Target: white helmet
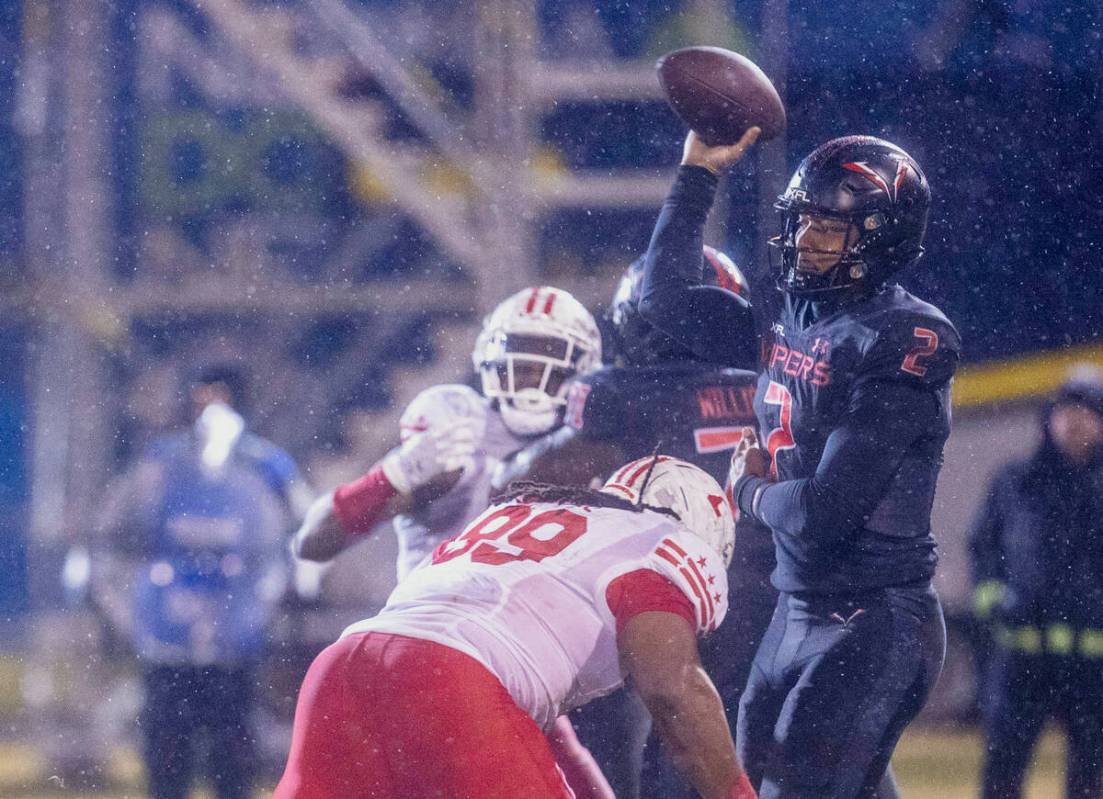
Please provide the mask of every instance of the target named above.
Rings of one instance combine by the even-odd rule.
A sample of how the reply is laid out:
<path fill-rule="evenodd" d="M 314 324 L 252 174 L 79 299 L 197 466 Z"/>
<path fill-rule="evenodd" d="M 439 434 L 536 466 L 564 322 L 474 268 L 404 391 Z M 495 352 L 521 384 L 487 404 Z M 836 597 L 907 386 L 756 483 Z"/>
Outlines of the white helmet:
<path fill-rule="evenodd" d="M 473 363 L 481 378 L 483 394 L 488 398 L 497 400 L 504 423 L 517 435 L 534 435 L 549 431 L 559 423 L 571 379 L 597 368 L 601 362 L 601 338 L 593 315 L 568 292 L 547 286 L 523 289 L 502 302 L 486 317 L 472 355 Z"/>
<path fill-rule="evenodd" d="M 640 504 L 671 509 L 677 516 L 682 524 L 720 554 L 726 567 L 731 563 L 735 540 L 735 523 L 732 510 L 724 491 L 716 480 L 703 470 L 688 462 L 668 456 L 658 455 L 639 459 L 619 468 L 606 482 L 600 491 Z"/>

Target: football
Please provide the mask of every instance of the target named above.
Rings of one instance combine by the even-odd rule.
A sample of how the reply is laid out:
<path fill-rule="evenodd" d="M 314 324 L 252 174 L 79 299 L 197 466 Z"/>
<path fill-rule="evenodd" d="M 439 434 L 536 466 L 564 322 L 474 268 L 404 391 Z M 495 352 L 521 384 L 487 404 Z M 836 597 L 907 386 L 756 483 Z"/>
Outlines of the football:
<path fill-rule="evenodd" d="M 749 59 L 732 51 L 716 47 L 699 46 L 680 49 L 662 56 L 656 64 L 659 79 L 668 101 L 678 116 L 709 145 L 730 144 L 736 142 L 748 128 L 758 125 L 761 129 L 760 141 L 776 137 L 786 126 L 786 114 L 778 92 L 763 71 Z"/>

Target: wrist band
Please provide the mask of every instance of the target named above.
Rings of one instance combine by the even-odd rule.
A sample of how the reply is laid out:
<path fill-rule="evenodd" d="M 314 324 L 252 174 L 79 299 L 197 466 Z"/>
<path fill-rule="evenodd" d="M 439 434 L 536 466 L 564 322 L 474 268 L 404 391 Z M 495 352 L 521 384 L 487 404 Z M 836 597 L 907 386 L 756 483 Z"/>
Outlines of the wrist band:
<path fill-rule="evenodd" d="M 751 502 L 751 515 L 757 520 L 761 521 L 759 514 L 760 503 L 763 495 L 767 487 L 766 483 L 763 483 L 755 486 Z"/>
<path fill-rule="evenodd" d="M 741 771 L 739 777 L 736 782 L 732 787 L 729 796 L 730 799 L 758 799 L 757 794 L 750 782 L 746 772 Z"/>
<path fill-rule="evenodd" d="M 334 512 L 342 528 L 349 535 L 362 535 L 370 532 L 389 500 L 398 493 L 387 477 L 382 465 L 376 465 L 367 474 L 355 481 L 342 485 L 335 490 L 333 497 Z"/>

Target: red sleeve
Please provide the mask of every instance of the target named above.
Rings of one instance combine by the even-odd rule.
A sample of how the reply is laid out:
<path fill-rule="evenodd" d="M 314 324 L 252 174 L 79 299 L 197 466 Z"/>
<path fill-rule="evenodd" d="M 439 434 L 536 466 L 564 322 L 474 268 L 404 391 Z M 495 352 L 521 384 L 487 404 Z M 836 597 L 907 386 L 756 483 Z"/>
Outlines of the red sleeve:
<path fill-rule="evenodd" d="M 628 621 L 640 613 L 655 611 L 674 613 L 686 619 L 687 623 L 696 631 L 697 627 L 695 611 L 687 597 L 667 578 L 655 571 L 648 569 L 640 569 L 620 576 L 613 580 L 606 590 L 606 602 L 616 620 L 616 628 L 619 635 Z"/>
<path fill-rule="evenodd" d="M 375 524 L 388 502 L 397 492 L 387 479 L 381 465 L 376 465 L 367 474 L 355 481 L 342 485 L 335 490 L 333 500 L 334 512 L 342 528 L 350 535 L 368 533 Z"/>
<path fill-rule="evenodd" d="M 615 794 L 590 751 L 579 741 L 570 722 L 566 716 L 560 716 L 556 720 L 547 737 L 556 761 L 566 778 L 577 799 L 615 799 Z"/>
<path fill-rule="evenodd" d="M 730 799 L 758 799 L 757 794 L 749 780 L 747 773 L 741 772 L 736 784 L 732 786 L 730 794 Z"/>

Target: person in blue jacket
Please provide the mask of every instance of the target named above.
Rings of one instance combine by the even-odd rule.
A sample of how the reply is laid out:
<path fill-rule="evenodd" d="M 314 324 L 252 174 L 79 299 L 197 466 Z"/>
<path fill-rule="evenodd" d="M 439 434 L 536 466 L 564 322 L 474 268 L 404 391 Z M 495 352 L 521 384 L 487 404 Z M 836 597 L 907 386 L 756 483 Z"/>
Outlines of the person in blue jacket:
<path fill-rule="evenodd" d="M 218 365 L 201 371 L 190 384 L 189 397 L 194 422 L 189 428 L 154 439 L 109 494 L 97 526 L 97 542 L 105 557 L 126 563 L 125 585 L 101 586 L 97 594 L 109 603 L 113 588 L 127 603 L 124 613 L 105 612 L 127 633 L 140 665 L 145 689 L 145 704 L 139 720 L 150 796 L 154 799 L 183 799 L 188 795 L 200 750 L 207 753 L 206 769 L 219 799 L 244 799 L 250 795 L 255 769 L 254 736 L 248 722 L 255 694 L 257 665 L 264 651 L 267 622 L 284 592 L 287 575 L 287 537 L 311 496 L 292 459 L 283 449 L 247 431 L 239 411 L 245 379 L 235 367 Z"/>
<path fill-rule="evenodd" d="M 760 133 L 754 127 L 735 145 L 709 146 L 690 132 L 680 169 L 656 223 L 646 259 L 640 309 L 646 320 L 710 363 L 759 370 L 755 405 L 760 446 L 736 451 L 730 476 L 732 497 L 741 514 L 765 523 L 773 532 L 777 564 L 771 580 L 780 593 L 775 615 L 758 650 L 739 708 L 737 749 L 763 799 L 875 797 L 899 736 L 921 708 L 941 669 L 946 638 L 940 606 L 930 584 L 938 557 L 929 522 L 935 486 L 950 425 L 950 387 L 961 349 L 957 330 L 938 309 L 900 288 L 895 277 L 921 257 L 931 193 L 919 164 L 901 148 L 872 136 L 847 136 L 824 143 L 804 159 L 776 204 L 781 216 L 777 283 L 784 300 L 763 338 L 757 340 L 749 302 L 734 293 L 702 283 L 699 253 L 703 228 L 721 173 L 741 159 Z"/>
<path fill-rule="evenodd" d="M 986 799 L 1009 799 L 1022 796 L 1027 766 L 1043 725 L 1050 717 L 1059 721 L 1068 733 L 1066 797 L 1098 797 L 1103 794 L 1103 381 L 1097 376 L 1075 377 L 1062 386 L 1043 414 L 1043 440 L 1030 457 L 1009 463 L 994 477 L 969 537 L 976 611 L 989 627 L 993 646 L 980 687 L 986 743 L 981 795 Z"/>

